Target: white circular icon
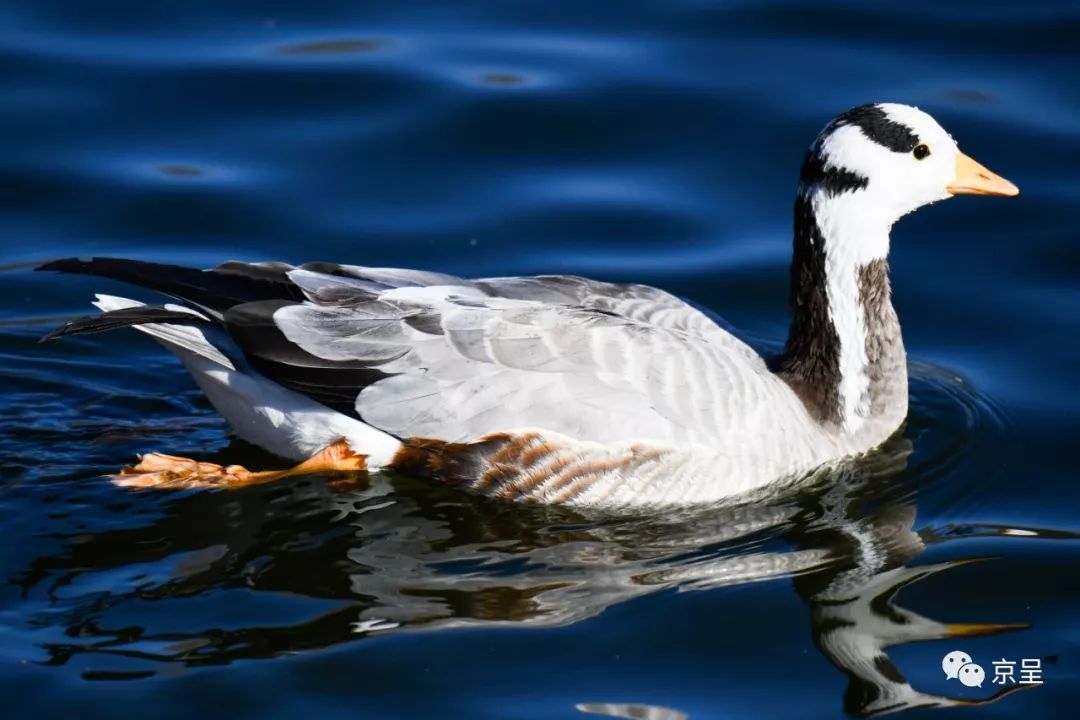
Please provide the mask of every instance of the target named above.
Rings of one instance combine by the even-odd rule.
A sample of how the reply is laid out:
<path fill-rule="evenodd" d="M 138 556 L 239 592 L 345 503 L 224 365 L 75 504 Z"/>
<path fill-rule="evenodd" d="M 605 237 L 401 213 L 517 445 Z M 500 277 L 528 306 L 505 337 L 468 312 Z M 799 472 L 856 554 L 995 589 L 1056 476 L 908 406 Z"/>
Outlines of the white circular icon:
<path fill-rule="evenodd" d="M 953 651 L 946 654 L 942 661 L 942 668 L 948 680 L 958 678 L 960 670 L 965 665 L 972 664 L 972 658 L 966 653 L 962 651 Z"/>
<path fill-rule="evenodd" d="M 968 687 L 982 687 L 985 676 L 984 669 L 979 665 L 972 663 L 968 663 L 961 667 L 958 676 L 961 683 Z"/>

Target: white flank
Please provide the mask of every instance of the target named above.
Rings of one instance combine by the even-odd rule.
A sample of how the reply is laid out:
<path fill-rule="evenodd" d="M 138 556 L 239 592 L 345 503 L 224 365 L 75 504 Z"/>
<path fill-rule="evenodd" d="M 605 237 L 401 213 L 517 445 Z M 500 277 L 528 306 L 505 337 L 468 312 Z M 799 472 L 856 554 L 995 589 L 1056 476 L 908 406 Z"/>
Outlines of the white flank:
<path fill-rule="evenodd" d="M 360 421 L 335 411 L 300 394 L 283 387 L 252 370 L 232 371 L 210 362 L 198 355 L 177 353 L 217 411 L 226 419 L 239 437 L 279 455 L 296 460 L 306 459 L 337 440 L 344 438 L 355 452 L 366 455 L 368 468 L 375 469 L 388 465 L 401 445 L 399 440 Z"/>
<path fill-rule="evenodd" d="M 137 330 L 152 336 L 181 360 L 217 411 L 223 416 L 240 438 L 287 458 L 304 460 L 338 439 L 344 438 L 355 452 L 366 455 L 368 467 L 374 469 L 388 465 L 401 445 L 399 440 L 356 419 L 338 412 L 269 380 L 242 361 L 242 355 L 225 333 L 211 326 L 191 326 L 152 323 L 135 326 Z M 99 294 L 95 305 L 104 311 L 141 306 L 139 301 Z M 168 308 L 202 317 L 199 312 L 170 304 Z"/>

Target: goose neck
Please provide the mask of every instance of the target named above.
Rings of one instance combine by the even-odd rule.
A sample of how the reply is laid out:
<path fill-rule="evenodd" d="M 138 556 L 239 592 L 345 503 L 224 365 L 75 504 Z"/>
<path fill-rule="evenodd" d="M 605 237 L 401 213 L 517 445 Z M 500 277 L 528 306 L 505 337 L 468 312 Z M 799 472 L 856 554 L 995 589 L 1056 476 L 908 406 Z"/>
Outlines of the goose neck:
<path fill-rule="evenodd" d="M 789 336 L 776 370 L 799 396 L 815 421 L 848 435 L 862 434 L 869 425 L 899 424 L 907 410 L 906 363 L 898 320 L 892 305 L 887 261 L 890 223 L 882 221 L 860 201 L 858 190 L 835 194 L 820 189 L 802 190 L 796 198 L 794 216 L 794 245 L 789 302 L 793 313 Z"/>

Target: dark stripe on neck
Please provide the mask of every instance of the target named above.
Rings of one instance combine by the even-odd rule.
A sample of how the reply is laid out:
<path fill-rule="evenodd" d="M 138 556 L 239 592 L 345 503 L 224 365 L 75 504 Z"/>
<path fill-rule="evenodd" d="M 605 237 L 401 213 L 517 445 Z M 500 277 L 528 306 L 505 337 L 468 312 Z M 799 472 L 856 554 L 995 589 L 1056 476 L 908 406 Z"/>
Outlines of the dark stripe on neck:
<path fill-rule="evenodd" d="M 820 423 L 840 423 L 842 419 L 839 392 L 840 372 L 839 367 L 840 341 L 829 313 L 826 283 L 825 243 L 808 197 L 802 192 L 796 198 L 794 210 L 794 240 L 789 299 L 792 315 L 789 333 L 784 352 L 773 364 L 773 369 L 797 394 L 811 415 Z"/>
<path fill-rule="evenodd" d="M 800 174 L 800 179 L 804 192 L 816 185 L 822 189 L 828 197 L 834 197 L 843 193 L 864 189 L 868 186 L 869 182 L 868 178 L 845 168 L 828 166 L 818 153 L 818 147 L 806 153 Z"/>
<path fill-rule="evenodd" d="M 878 259 L 860 268 L 858 272 L 859 295 L 864 314 L 864 323 L 866 332 L 865 347 L 867 362 L 866 368 L 871 416 L 880 415 L 907 393 L 906 370 L 906 359 L 899 322 L 891 301 L 891 288 L 888 273 L 888 262 L 884 259 Z"/>
<path fill-rule="evenodd" d="M 843 125 L 853 125 L 858 127 L 868 139 L 895 152 L 908 153 L 919 143 L 919 137 L 907 126 L 890 119 L 883 109 L 873 103 L 851 109 L 838 116 L 824 134 L 828 133 Z"/>

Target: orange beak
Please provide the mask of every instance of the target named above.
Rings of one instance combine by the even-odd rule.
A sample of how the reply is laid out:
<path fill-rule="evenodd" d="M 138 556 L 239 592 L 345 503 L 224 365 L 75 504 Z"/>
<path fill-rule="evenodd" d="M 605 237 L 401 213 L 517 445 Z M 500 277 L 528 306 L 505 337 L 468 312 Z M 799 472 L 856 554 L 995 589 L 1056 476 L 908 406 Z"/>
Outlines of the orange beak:
<path fill-rule="evenodd" d="M 1027 624 L 946 624 L 947 633 L 946 637 L 952 638 L 963 637 L 975 637 L 1000 633 L 1014 630 L 1029 629 L 1031 626 Z"/>
<path fill-rule="evenodd" d="M 1020 194 L 1017 186 L 986 168 L 965 154 L 958 152 L 956 158 L 956 178 L 946 188 L 952 195 L 967 194 L 1007 196 L 1011 197 Z"/>

